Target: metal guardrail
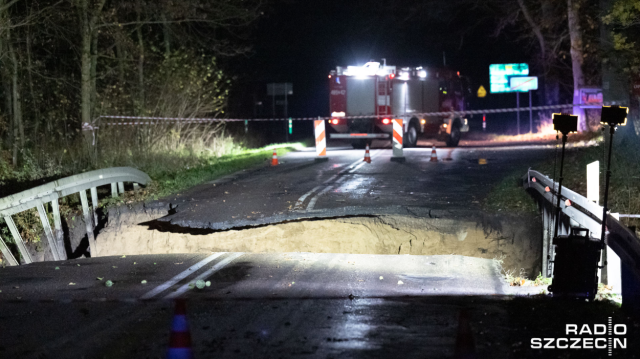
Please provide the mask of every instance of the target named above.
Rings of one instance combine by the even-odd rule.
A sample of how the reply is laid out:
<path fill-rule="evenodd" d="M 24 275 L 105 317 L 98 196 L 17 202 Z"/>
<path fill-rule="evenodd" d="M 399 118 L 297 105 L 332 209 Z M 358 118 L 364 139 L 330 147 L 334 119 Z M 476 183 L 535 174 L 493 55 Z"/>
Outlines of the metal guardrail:
<path fill-rule="evenodd" d="M 621 261 L 636 277 L 636 281 L 640 283 L 640 241 L 634 233 L 612 216 L 607 215 L 607 229 L 605 243 L 619 256 Z M 595 237 L 599 237 L 601 229 L 603 208 L 577 193 L 563 186 L 560 205 L 562 213 L 583 228 L 587 228 L 590 232 L 595 233 Z M 537 192 L 543 199 L 547 201 L 547 205 L 554 207 L 559 187 L 557 182 L 539 172 L 529 169 L 523 180 L 523 187 Z M 547 255 L 543 249 L 543 269 L 548 269 Z M 553 217 L 544 220 L 549 220 L 554 221 Z M 553 216 L 551 210 L 548 215 Z"/>
<path fill-rule="evenodd" d="M 74 193 L 79 193 L 81 201 L 84 219 L 91 252 L 94 256 L 97 252 L 93 230 L 98 221 L 96 210 L 98 206 L 97 187 L 110 184 L 112 196 L 116 197 L 124 192 L 124 182 L 133 182 L 135 191 L 138 187 L 138 183 L 144 185 L 152 181 L 146 173 L 130 167 L 115 167 L 92 171 L 64 178 L 12 195 L 0 199 L 0 214 L 5 220 L 24 262 L 29 264 L 33 261 L 13 220 L 12 215 L 34 208 L 38 211 L 50 249 L 55 260 L 67 259 L 66 253 L 64 249 L 63 234 L 58 199 Z M 4 257 L 11 266 L 20 264 L 13 255 L 2 238 L 0 238 L 0 249 Z M 51 202 L 51 210 L 53 215 L 54 229 L 51 228 L 45 208 L 47 202 Z M 86 190 L 90 189 L 92 205 L 92 210 L 90 210 Z"/>

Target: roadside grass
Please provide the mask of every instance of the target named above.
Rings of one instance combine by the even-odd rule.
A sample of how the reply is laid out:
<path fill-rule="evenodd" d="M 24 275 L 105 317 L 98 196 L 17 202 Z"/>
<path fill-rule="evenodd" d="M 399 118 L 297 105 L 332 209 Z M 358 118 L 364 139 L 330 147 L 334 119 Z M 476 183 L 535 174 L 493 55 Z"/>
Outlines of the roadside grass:
<path fill-rule="evenodd" d="M 151 183 L 137 191 L 127 191 L 124 195 L 114 198 L 110 196 L 110 191 L 101 188 L 99 192 L 99 207 L 106 208 L 112 206 L 154 200 L 179 192 L 204 182 L 270 161 L 275 148 L 278 156 L 282 156 L 291 151 L 306 147 L 301 143 L 287 143 L 283 144 L 275 144 L 256 149 L 241 149 L 235 145 L 229 154 L 221 155 L 204 150 L 197 153 L 191 150 L 167 151 L 150 155 L 146 158 L 127 156 L 119 160 L 110 159 L 104 167 L 123 166 L 130 166 L 135 167 L 148 174 L 153 179 Z M 34 243 L 38 246 L 42 238 L 43 228 L 36 210 L 32 209 L 12 216 L 24 241 Z M 80 200 L 78 193 L 61 198 L 60 203 L 61 215 L 67 218 L 81 214 Z M 0 235 L 6 243 L 13 244 L 12 238 L 4 220 L 0 217 Z M 50 223 L 53 227 L 53 214 L 49 213 Z M 14 174 L 14 178 L 20 178 L 21 174 Z"/>
<path fill-rule="evenodd" d="M 609 194 L 609 208 L 615 213 L 640 214 L 640 154 L 640 145 L 622 141 L 614 144 L 611 167 L 612 173 Z M 559 176 L 560 156 L 560 149 L 557 149 L 557 159 L 552 156 L 516 169 L 509 175 L 504 177 L 502 181 L 492 188 L 484 203 L 485 210 L 525 214 L 537 214 L 538 212 L 534 199 L 520 186 L 520 180 L 529 167 L 557 180 Z M 568 148 L 565 157 L 563 176 L 563 186 L 569 188 L 586 197 L 586 165 L 595 161 L 600 161 L 600 203 L 603 203 L 606 170 L 604 144 L 600 138 L 595 146 L 578 146 Z M 540 275 L 534 279 L 528 278 L 524 272 L 513 268 L 507 269 L 501 267 L 501 260 L 498 258 L 502 275 L 511 286 L 541 286 L 541 294 L 547 294 L 546 288 L 550 283 L 550 279 L 544 278 Z M 596 300 L 601 301 L 609 301 L 619 307 L 621 300 L 620 296 L 613 293 L 610 286 L 599 284 Z M 622 218 L 621 222 L 627 226 L 636 228 L 636 234 L 640 236 L 640 219 Z"/>
<path fill-rule="evenodd" d="M 195 167 L 187 166 L 178 170 L 163 168 L 151 168 L 145 171 L 152 179 L 152 183 L 137 192 L 127 191 L 124 196 L 114 198 L 110 197 L 101 200 L 101 207 L 108 207 L 113 205 L 128 204 L 149 200 L 155 200 L 184 190 L 207 181 L 238 171 L 258 165 L 271 160 L 274 148 L 280 157 L 289 152 L 304 148 L 303 143 L 288 143 L 271 145 L 258 149 L 248 149 L 233 155 L 229 155 L 216 158 L 205 158 Z"/>
<path fill-rule="evenodd" d="M 549 294 L 548 290 L 548 286 L 552 284 L 552 278 L 544 278 L 540 272 L 535 278 L 532 279 L 528 277 L 522 267 L 518 272 L 514 269 L 506 269 L 502 267 L 503 262 L 503 258 L 496 258 L 495 261 L 496 261 L 501 274 L 509 286 L 516 287 L 538 287 L 540 296 Z M 613 287 L 599 282 L 597 292 L 595 298 L 596 301 L 608 301 L 618 306 L 622 304 L 622 299 L 620 295 L 613 292 Z"/>
<path fill-rule="evenodd" d="M 622 142 L 615 144 L 611 167 L 612 173 L 609 194 L 609 207 L 614 213 L 635 214 L 640 214 L 640 145 Z M 495 186 L 491 190 L 484 202 L 485 209 L 493 211 L 508 211 L 516 213 L 530 214 L 537 213 L 536 204 L 530 195 L 526 193 L 520 185 L 520 180 L 529 167 L 557 180 L 559 176 L 560 156 L 560 149 L 558 149 L 555 156 L 549 156 L 536 163 L 528 163 L 519 168 L 515 169 Z M 595 161 L 600 161 L 600 204 L 604 202 L 605 166 L 605 157 L 604 144 L 601 139 L 593 146 L 573 146 L 566 149 L 563 174 L 563 186 L 569 188 L 586 197 L 586 165 Z M 640 219 L 622 218 L 623 223 L 628 226 L 640 226 Z"/>

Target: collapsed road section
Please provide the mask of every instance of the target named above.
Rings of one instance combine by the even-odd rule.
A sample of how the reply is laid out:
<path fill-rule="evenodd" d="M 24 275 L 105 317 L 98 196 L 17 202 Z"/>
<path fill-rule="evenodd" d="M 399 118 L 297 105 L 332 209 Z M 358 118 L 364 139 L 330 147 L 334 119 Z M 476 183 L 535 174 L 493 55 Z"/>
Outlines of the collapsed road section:
<path fill-rule="evenodd" d="M 304 218 L 248 227 L 236 227 L 223 230 L 184 227 L 157 220 L 168 214 L 164 209 L 118 211 L 114 209 L 109 214 L 109 220 L 97 237 L 97 256 L 152 254 L 226 252 L 251 252 L 256 253 L 291 252 L 373 254 L 442 255 L 458 255 L 499 260 L 505 270 L 524 271 L 527 275 L 536 276 L 540 270 L 541 243 L 540 222 L 527 217 L 486 215 L 479 213 L 444 213 L 437 215 L 428 212 L 427 217 L 402 215 L 353 215 L 323 218 Z"/>

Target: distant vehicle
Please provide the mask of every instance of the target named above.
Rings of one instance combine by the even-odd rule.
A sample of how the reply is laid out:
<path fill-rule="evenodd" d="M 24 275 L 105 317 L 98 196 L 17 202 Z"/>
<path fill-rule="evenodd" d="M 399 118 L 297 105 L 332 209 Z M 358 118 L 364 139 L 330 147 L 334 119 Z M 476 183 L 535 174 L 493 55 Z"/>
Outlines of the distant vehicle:
<path fill-rule="evenodd" d="M 364 148 L 367 142 L 377 138 L 389 138 L 393 130 L 392 119 L 402 119 L 404 127 L 403 142 L 404 147 L 416 146 L 419 134 L 435 135 L 441 141 L 445 141 L 448 146 L 457 146 L 463 132 L 469 132 L 468 119 L 458 116 L 419 116 L 420 113 L 434 112 L 465 111 L 466 80 L 457 72 L 447 69 L 429 69 L 421 67 L 412 68 L 408 67 L 398 68 L 377 62 L 369 62 L 362 66 L 337 67 L 329 73 L 330 87 L 330 104 L 331 118 L 328 123 L 337 133 L 330 134 L 330 138 L 350 139 L 354 148 Z M 350 116 L 362 116 L 362 118 L 347 118 Z"/>

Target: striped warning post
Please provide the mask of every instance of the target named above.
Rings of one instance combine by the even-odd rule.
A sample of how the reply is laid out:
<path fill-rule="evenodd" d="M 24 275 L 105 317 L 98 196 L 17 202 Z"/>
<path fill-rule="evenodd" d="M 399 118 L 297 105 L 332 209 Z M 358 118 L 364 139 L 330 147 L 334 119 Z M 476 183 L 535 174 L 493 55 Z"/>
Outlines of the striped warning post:
<path fill-rule="evenodd" d="M 172 323 L 170 337 L 170 342 L 166 358 L 169 359 L 193 359 L 193 355 L 191 341 L 191 337 L 186 316 L 186 307 L 184 299 L 178 299 L 176 302 L 175 311 Z"/>
<path fill-rule="evenodd" d="M 392 119 L 393 127 L 393 140 L 392 146 L 393 150 L 393 154 L 390 161 L 399 162 L 404 162 L 405 158 L 403 155 L 403 119 Z"/>
<path fill-rule="evenodd" d="M 329 159 L 326 155 L 326 142 L 325 121 L 321 119 L 314 121 L 316 150 L 316 161 L 325 161 Z"/>

